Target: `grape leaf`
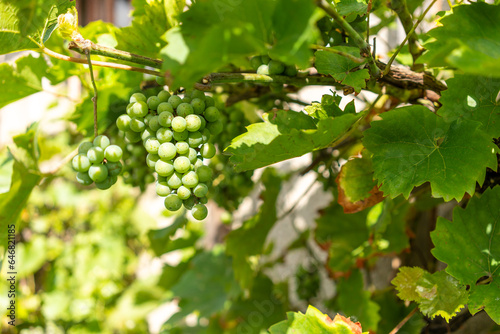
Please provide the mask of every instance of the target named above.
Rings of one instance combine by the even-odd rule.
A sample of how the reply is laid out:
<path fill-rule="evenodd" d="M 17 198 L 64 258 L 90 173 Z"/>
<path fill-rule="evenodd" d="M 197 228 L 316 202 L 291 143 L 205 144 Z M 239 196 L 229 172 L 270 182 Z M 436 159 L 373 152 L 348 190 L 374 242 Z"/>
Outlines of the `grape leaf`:
<path fill-rule="evenodd" d="M 336 315 L 333 322 L 329 316 L 322 313 L 317 309 L 312 306 L 309 306 L 305 314 L 300 313 L 288 312 L 287 313 L 288 320 L 283 321 L 270 327 L 269 332 L 272 334 L 307 333 L 323 334 L 362 334 L 361 324 L 352 322 L 350 318 L 346 318 L 340 315 Z"/>
<path fill-rule="evenodd" d="M 447 322 L 459 312 L 467 302 L 468 294 L 464 285 L 460 285 L 457 280 L 443 271 L 440 271 L 432 274 L 418 267 L 401 267 L 398 274 L 391 282 L 399 292 L 398 295 L 401 299 L 409 301 L 414 301 L 418 303 L 420 311 L 432 319 L 436 316 L 442 316 Z"/>
<path fill-rule="evenodd" d="M 186 4 L 186 0 L 165 0 L 164 2 L 165 8 L 165 12 L 167 16 L 167 19 L 170 25 L 170 26 L 174 26 L 178 25 L 179 22 L 177 18 L 183 11 Z"/>
<path fill-rule="evenodd" d="M 320 50 L 315 53 L 316 60 L 315 65 L 319 73 L 330 75 L 341 84 L 349 86 L 359 93 L 362 89 L 366 87 L 366 80 L 370 78 L 368 69 L 364 69 L 353 71 L 352 70 L 360 66 L 361 64 L 355 62 L 348 58 L 335 53 Z M 344 46 L 337 46 L 335 49 L 359 58 L 360 54 L 359 48 Z"/>
<path fill-rule="evenodd" d="M 156 255 L 156 256 L 160 256 L 164 254 L 168 248 L 170 241 L 171 243 L 171 238 L 179 228 L 183 227 L 188 221 L 184 216 L 178 216 L 172 224 L 164 228 L 156 230 L 150 230 L 148 233 L 148 238 L 150 242 L 152 249 Z"/>
<path fill-rule="evenodd" d="M 483 3 L 471 3 L 473 4 L 453 7 L 453 14 L 446 16 L 440 21 L 442 25 L 427 33 L 436 40 L 425 45 L 428 50 L 419 61 L 434 66 L 449 66 L 457 68 L 469 74 L 500 77 L 500 7 Z"/>
<path fill-rule="evenodd" d="M 74 2 L 67 0 L 55 0 L 51 1 L 41 0 L 6 0 L 0 2 L 0 53 L 4 54 L 23 50 L 36 49 L 43 46 L 57 26 L 57 15 L 66 13 L 67 9 L 74 6 Z"/>
<path fill-rule="evenodd" d="M 250 257 L 262 254 L 265 241 L 269 232 L 276 222 L 276 201 L 280 191 L 281 185 L 281 180 L 276 174 L 274 169 L 270 168 L 265 170 L 261 178 L 264 184 L 265 189 L 261 196 L 264 201 L 257 215 L 248 220 L 239 228 L 230 232 L 227 237 L 226 242 L 226 254 L 233 256 L 233 267 L 236 278 L 243 289 L 251 289 L 255 273 L 251 267 L 251 261 Z"/>
<path fill-rule="evenodd" d="M 354 19 L 356 15 L 362 16 L 367 14 L 367 10 L 368 4 L 363 0 L 341 0 L 336 3 L 336 7 L 339 14 L 346 16 L 350 23 L 350 18 Z"/>
<path fill-rule="evenodd" d="M 451 123 L 447 123 L 441 118 L 422 106 L 411 106 L 392 110 L 381 115 L 382 120 L 372 122 L 372 127 L 365 131 L 363 142 L 365 146 L 373 155 L 372 159 L 376 178 L 383 194 L 394 197 L 402 193 L 407 199 L 414 186 L 418 186 L 426 182 L 430 182 L 433 197 L 443 197 L 447 202 L 453 198 L 461 199 L 466 192 L 473 194 L 475 190 L 476 182 L 483 184 L 487 167 L 497 170 L 496 149 L 489 136 L 480 129 L 480 123 L 468 120 L 457 120 Z"/>
<path fill-rule="evenodd" d="M 473 197 L 465 209 L 457 207 L 453 210 L 453 223 L 439 216 L 435 231 L 430 234 L 435 247 L 431 252 L 437 259 L 448 264 L 446 271 L 463 284 L 470 286 L 470 293 L 468 306 L 473 315 L 483 308 L 494 321 L 500 324 L 500 225 L 500 186 L 485 191 L 480 198 Z"/>
<path fill-rule="evenodd" d="M 500 79 L 476 76 L 456 74 L 454 78 L 447 80 L 448 89 L 442 92 L 440 100 L 442 107 L 438 109 L 438 114 L 442 116 L 446 121 L 450 122 L 460 118 L 463 119 L 469 119 L 481 122 L 485 131 L 492 137 L 496 138 L 500 137 L 500 101 L 496 100 L 500 90 Z"/>
<path fill-rule="evenodd" d="M 339 106 L 342 97 L 338 96 L 333 91 L 333 95 L 326 94 L 322 96 L 321 103 L 313 102 L 311 105 L 304 108 L 308 115 L 317 119 L 325 119 L 331 117 L 341 116 L 345 113 L 349 113 L 347 106 L 344 112 Z M 352 110 L 352 113 L 355 113 L 355 110 Z"/>
<path fill-rule="evenodd" d="M 347 114 L 335 118 L 331 117 L 319 120 L 315 125 L 313 118 L 299 112 L 279 110 L 265 115 L 264 122 L 253 124 L 247 127 L 247 132 L 235 138 L 225 152 L 231 154 L 230 162 L 234 164 L 237 171 L 241 171 L 259 168 L 288 159 L 300 156 L 309 152 L 329 146 L 341 139 L 363 114 Z"/>

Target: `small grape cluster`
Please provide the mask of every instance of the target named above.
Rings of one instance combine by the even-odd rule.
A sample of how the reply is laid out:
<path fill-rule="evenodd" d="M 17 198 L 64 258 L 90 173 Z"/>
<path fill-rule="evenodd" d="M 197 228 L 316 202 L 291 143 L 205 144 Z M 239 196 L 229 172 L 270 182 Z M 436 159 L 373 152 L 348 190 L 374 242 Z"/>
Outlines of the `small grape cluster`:
<path fill-rule="evenodd" d="M 130 103 L 126 108 L 127 113 L 119 116 L 116 122 L 117 127 L 125 133 L 125 137 L 129 142 L 134 143 L 141 141 L 147 153 L 146 163 L 149 168 L 157 173 L 156 191 L 158 195 L 165 197 L 164 203 L 167 210 L 172 211 L 178 211 L 182 206 L 191 211 L 194 218 L 200 220 L 206 218 L 208 211 L 205 205 L 207 201 L 208 185 L 212 178 L 212 169 L 203 164 L 203 159 L 211 159 L 216 153 L 215 146 L 209 142 L 210 136 L 218 134 L 222 131 L 223 125 L 220 119 L 220 111 L 215 106 L 215 102 L 212 97 L 206 96 L 203 92 L 195 90 L 182 98 L 177 95 L 171 95 L 167 90 L 163 90 L 156 95 L 148 98 L 141 93 L 135 93 L 131 96 Z"/>
<path fill-rule="evenodd" d="M 256 56 L 251 58 L 250 63 L 251 67 L 255 70 L 257 74 L 268 75 L 284 75 L 292 77 L 296 76 L 298 73 L 297 69 L 295 65 L 286 65 L 280 61 L 271 59 L 268 55 L 263 55 L 261 56 Z"/>
<path fill-rule="evenodd" d="M 108 137 L 103 135 L 99 135 L 92 142 L 85 141 L 80 144 L 78 148 L 78 154 L 73 158 L 72 163 L 73 168 L 77 173 L 76 178 L 78 182 L 84 185 L 90 185 L 95 182 L 96 188 L 103 190 L 110 188 L 117 180 L 117 176 L 121 173 L 123 166 L 120 161 L 123 155 L 122 149 L 117 145 L 111 145 Z"/>

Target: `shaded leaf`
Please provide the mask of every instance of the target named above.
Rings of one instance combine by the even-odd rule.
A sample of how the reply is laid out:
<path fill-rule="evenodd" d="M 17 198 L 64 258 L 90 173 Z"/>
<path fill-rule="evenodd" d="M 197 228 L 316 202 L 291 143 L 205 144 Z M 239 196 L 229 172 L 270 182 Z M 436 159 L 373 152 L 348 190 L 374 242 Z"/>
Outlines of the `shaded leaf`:
<path fill-rule="evenodd" d="M 168 24 L 169 22 L 170 26 L 175 26 L 179 23 L 177 18 L 183 11 L 186 4 L 186 0 L 164 0 L 165 8 L 165 12 L 167 16 Z"/>
<path fill-rule="evenodd" d="M 185 216 L 178 216 L 172 224 L 164 228 L 157 230 L 150 230 L 148 233 L 148 237 L 152 248 L 156 255 L 156 256 L 160 256 L 166 252 L 170 245 L 171 239 L 178 229 L 182 227 L 186 224 L 188 220 Z"/>

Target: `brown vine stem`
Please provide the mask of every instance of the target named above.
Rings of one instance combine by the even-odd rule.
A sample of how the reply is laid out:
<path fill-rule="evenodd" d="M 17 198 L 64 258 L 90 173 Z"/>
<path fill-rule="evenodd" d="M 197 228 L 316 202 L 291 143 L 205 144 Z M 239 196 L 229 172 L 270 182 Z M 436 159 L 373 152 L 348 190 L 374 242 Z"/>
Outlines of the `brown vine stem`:
<path fill-rule="evenodd" d="M 85 52 L 88 62 L 91 80 L 93 87 L 94 92 L 94 96 L 91 99 L 93 103 L 94 123 L 94 137 L 95 139 L 98 135 L 98 126 L 97 109 L 97 105 L 98 93 L 93 72 L 92 63 L 89 49 L 86 49 Z"/>
<path fill-rule="evenodd" d="M 97 66 L 125 70 L 138 72 L 162 77 L 164 76 L 164 73 L 157 71 L 150 70 L 131 66 L 127 65 L 107 62 L 91 60 L 92 65 Z M 66 61 L 83 64 L 89 64 L 86 60 L 68 56 L 60 54 L 49 49 L 43 46 L 40 51 L 54 58 Z"/>
<path fill-rule="evenodd" d="M 366 60 L 363 58 L 356 57 L 350 54 L 337 50 L 336 49 L 331 47 L 327 47 L 315 44 L 311 44 L 310 48 L 318 50 L 320 50 L 332 53 L 337 54 L 346 58 L 356 63 L 362 63 Z"/>
<path fill-rule="evenodd" d="M 396 334 L 411 318 L 417 311 L 419 307 L 415 307 L 399 324 L 388 334 Z"/>

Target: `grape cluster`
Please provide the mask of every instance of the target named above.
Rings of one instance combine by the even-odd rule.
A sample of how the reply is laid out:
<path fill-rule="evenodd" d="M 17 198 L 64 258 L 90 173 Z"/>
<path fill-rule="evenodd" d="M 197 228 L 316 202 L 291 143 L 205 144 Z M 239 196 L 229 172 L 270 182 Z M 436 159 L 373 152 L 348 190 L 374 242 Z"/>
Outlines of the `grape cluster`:
<path fill-rule="evenodd" d="M 89 185 L 95 182 L 96 188 L 103 190 L 110 188 L 117 181 L 117 177 L 121 172 L 123 167 L 121 161 L 123 154 L 122 149 L 117 145 L 111 145 L 108 137 L 101 135 L 95 138 L 93 142 L 87 141 L 82 142 L 78 148 L 78 154 L 73 158 L 72 163 L 73 168 L 77 173 L 76 178 L 78 182 L 84 185 Z"/>
<path fill-rule="evenodd" d="M 155 181 L 155 177 L 151 173 L 149 167 L 145 164 L 146 158 L 148 153 L 142 145 L 136 145 L 129 143 L 123 143 L 124 150 L 123 157 L 124 166 L 122 176 L 124 183 L 130 185 L 139 187 L 143 192 L 147 185 Z"/>
<path fill-rule="evenodd" d="M 292 77 L 296 76 L 298 72 L 295 65 L 286 65 L 280 61 L 271 59 L 268 55 L 263 55 L 261 56 L 256 56 L 251 58 L 250 63 L 251 67 L 256 70 L 257 74 L 268 75 L 284 75 Z"/>
<path fill-rule="evenodd" d="M 116 122 L 117 127 L 125 133 L 125 138 L 131 143 L 136 143 L 141 141 L 147 153 L 145 161 L 148 167 L 157 173 L 156 191 L 158 195 L 165 197 L 164 203 L 167 210 L 172 211 L 177 211 L 183 206 L 192 212 L 194 218 L 200 220 L 206 218 L 208 211 L 205 205 L 207 201 L 208 185 L 212 178 L 212 169 L 203 164 L 203 159 L 211 159 L 216 153 L 215 146 L 209 142 L 210 136 L 218 134 L 222 131 L 223 125 L 220 119 L 220 111 L 216 108 L 213 98 L 197 90 L 185 94 L 183 98 L 177 95 L 171 95 L 167 90 L 163 90 L 156 95 L 147 98 L 141 93 L 136 93 L 131 96 L 129 104 L 126 109 L 127 113 L 119 116 Z"/>

